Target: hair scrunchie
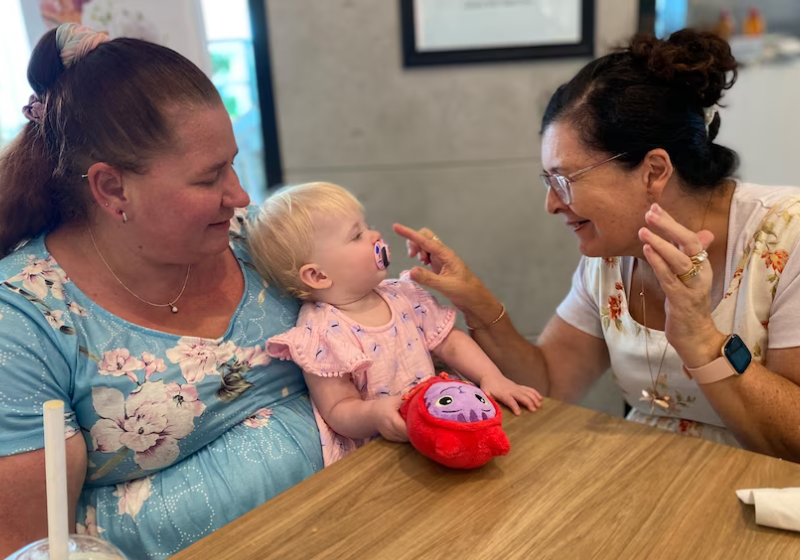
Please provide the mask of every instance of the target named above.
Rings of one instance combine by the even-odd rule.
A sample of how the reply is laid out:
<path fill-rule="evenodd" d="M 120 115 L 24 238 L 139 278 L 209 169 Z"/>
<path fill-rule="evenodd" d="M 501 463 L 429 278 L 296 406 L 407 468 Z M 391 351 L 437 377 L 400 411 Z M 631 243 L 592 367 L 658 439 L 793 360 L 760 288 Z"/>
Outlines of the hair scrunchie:
<path fill-rule="evenodd" d="M 22 108 L 23 115 L 29 120 L 41 125 L 44 121 L 45 109 L 44 105 L 38 95 L 34 93 L 34 94 L 30 96 L 28 104 Z"/>
<path fill-rule="evenodd" d="M 99 45 L 110 40 L 107 34 L 96 32 L 90 28 L 76 23 L 67 23 L 59 26 L 56 31 L 56 42 L 64 68 L 68 68 L 76 63 Z"/>

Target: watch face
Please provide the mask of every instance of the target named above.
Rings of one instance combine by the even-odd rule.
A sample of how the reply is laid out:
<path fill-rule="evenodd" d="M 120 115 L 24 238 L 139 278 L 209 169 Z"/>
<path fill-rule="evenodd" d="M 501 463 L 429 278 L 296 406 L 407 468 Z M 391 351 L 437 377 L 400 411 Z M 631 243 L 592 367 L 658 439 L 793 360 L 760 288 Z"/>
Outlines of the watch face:
<path fill-rule="evenodd" d="M 724 354 L 726 358 L 738 374 L 743 374 L 751 362 L 751 353 L 741 338 L 737 335 L 733 334 L 729 339 L 724 348 Z"/>

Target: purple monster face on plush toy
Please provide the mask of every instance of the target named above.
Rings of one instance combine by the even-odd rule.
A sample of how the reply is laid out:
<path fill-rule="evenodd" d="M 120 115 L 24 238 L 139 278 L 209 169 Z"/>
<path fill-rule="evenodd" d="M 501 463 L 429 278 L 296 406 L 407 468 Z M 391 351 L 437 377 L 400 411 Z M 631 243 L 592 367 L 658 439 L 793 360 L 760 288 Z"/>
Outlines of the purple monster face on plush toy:
<path fill-rule="evenodd" d="M 431 415 L 437 418 L 461 422 L 476 422 L 495 417 L 496 413 L 494 406 L 478 387 L 458 382 L 442 382 L 431 385 L 424 394 L 424 399 L 427 409 Z"/>

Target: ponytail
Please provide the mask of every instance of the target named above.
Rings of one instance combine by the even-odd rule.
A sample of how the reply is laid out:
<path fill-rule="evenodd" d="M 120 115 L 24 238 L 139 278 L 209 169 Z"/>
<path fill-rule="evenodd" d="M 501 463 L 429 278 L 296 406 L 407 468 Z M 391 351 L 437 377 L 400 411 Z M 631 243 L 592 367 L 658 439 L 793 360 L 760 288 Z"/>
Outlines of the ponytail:
<path fill-rule="evenodd" d="M 56 204 L 56 198 L 51 195 L 53 164 L 48 154 L 45 140 L 39 125 L 29 121 L 18 136 L 6 149 L 0 158 L 0 256 L 8 255 L 21 241 L 37 235 L 47 229 L 49 224 L 57 222 L 59 210 Z"/>

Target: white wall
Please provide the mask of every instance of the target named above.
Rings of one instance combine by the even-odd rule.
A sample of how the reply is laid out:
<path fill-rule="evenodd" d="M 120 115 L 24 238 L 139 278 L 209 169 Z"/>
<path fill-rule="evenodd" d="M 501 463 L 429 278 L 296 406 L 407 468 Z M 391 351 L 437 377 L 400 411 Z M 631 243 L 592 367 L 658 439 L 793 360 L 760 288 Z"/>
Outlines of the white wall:
<path fill-rule="evenodd" d="M 716 141 L 736 150 L 739 154 L 742 162 L 739 175 L 743 180 L 763 184 L 800 186 L 800 167 L 797 154 L 800 147 L 800 113 L 798 109 L 798 93 L 800 89 L 800 59 L 792 64 L 779 64 L 748 67 L 740 72 L 738 81 L 722 100 L 720 133 Z"/>

